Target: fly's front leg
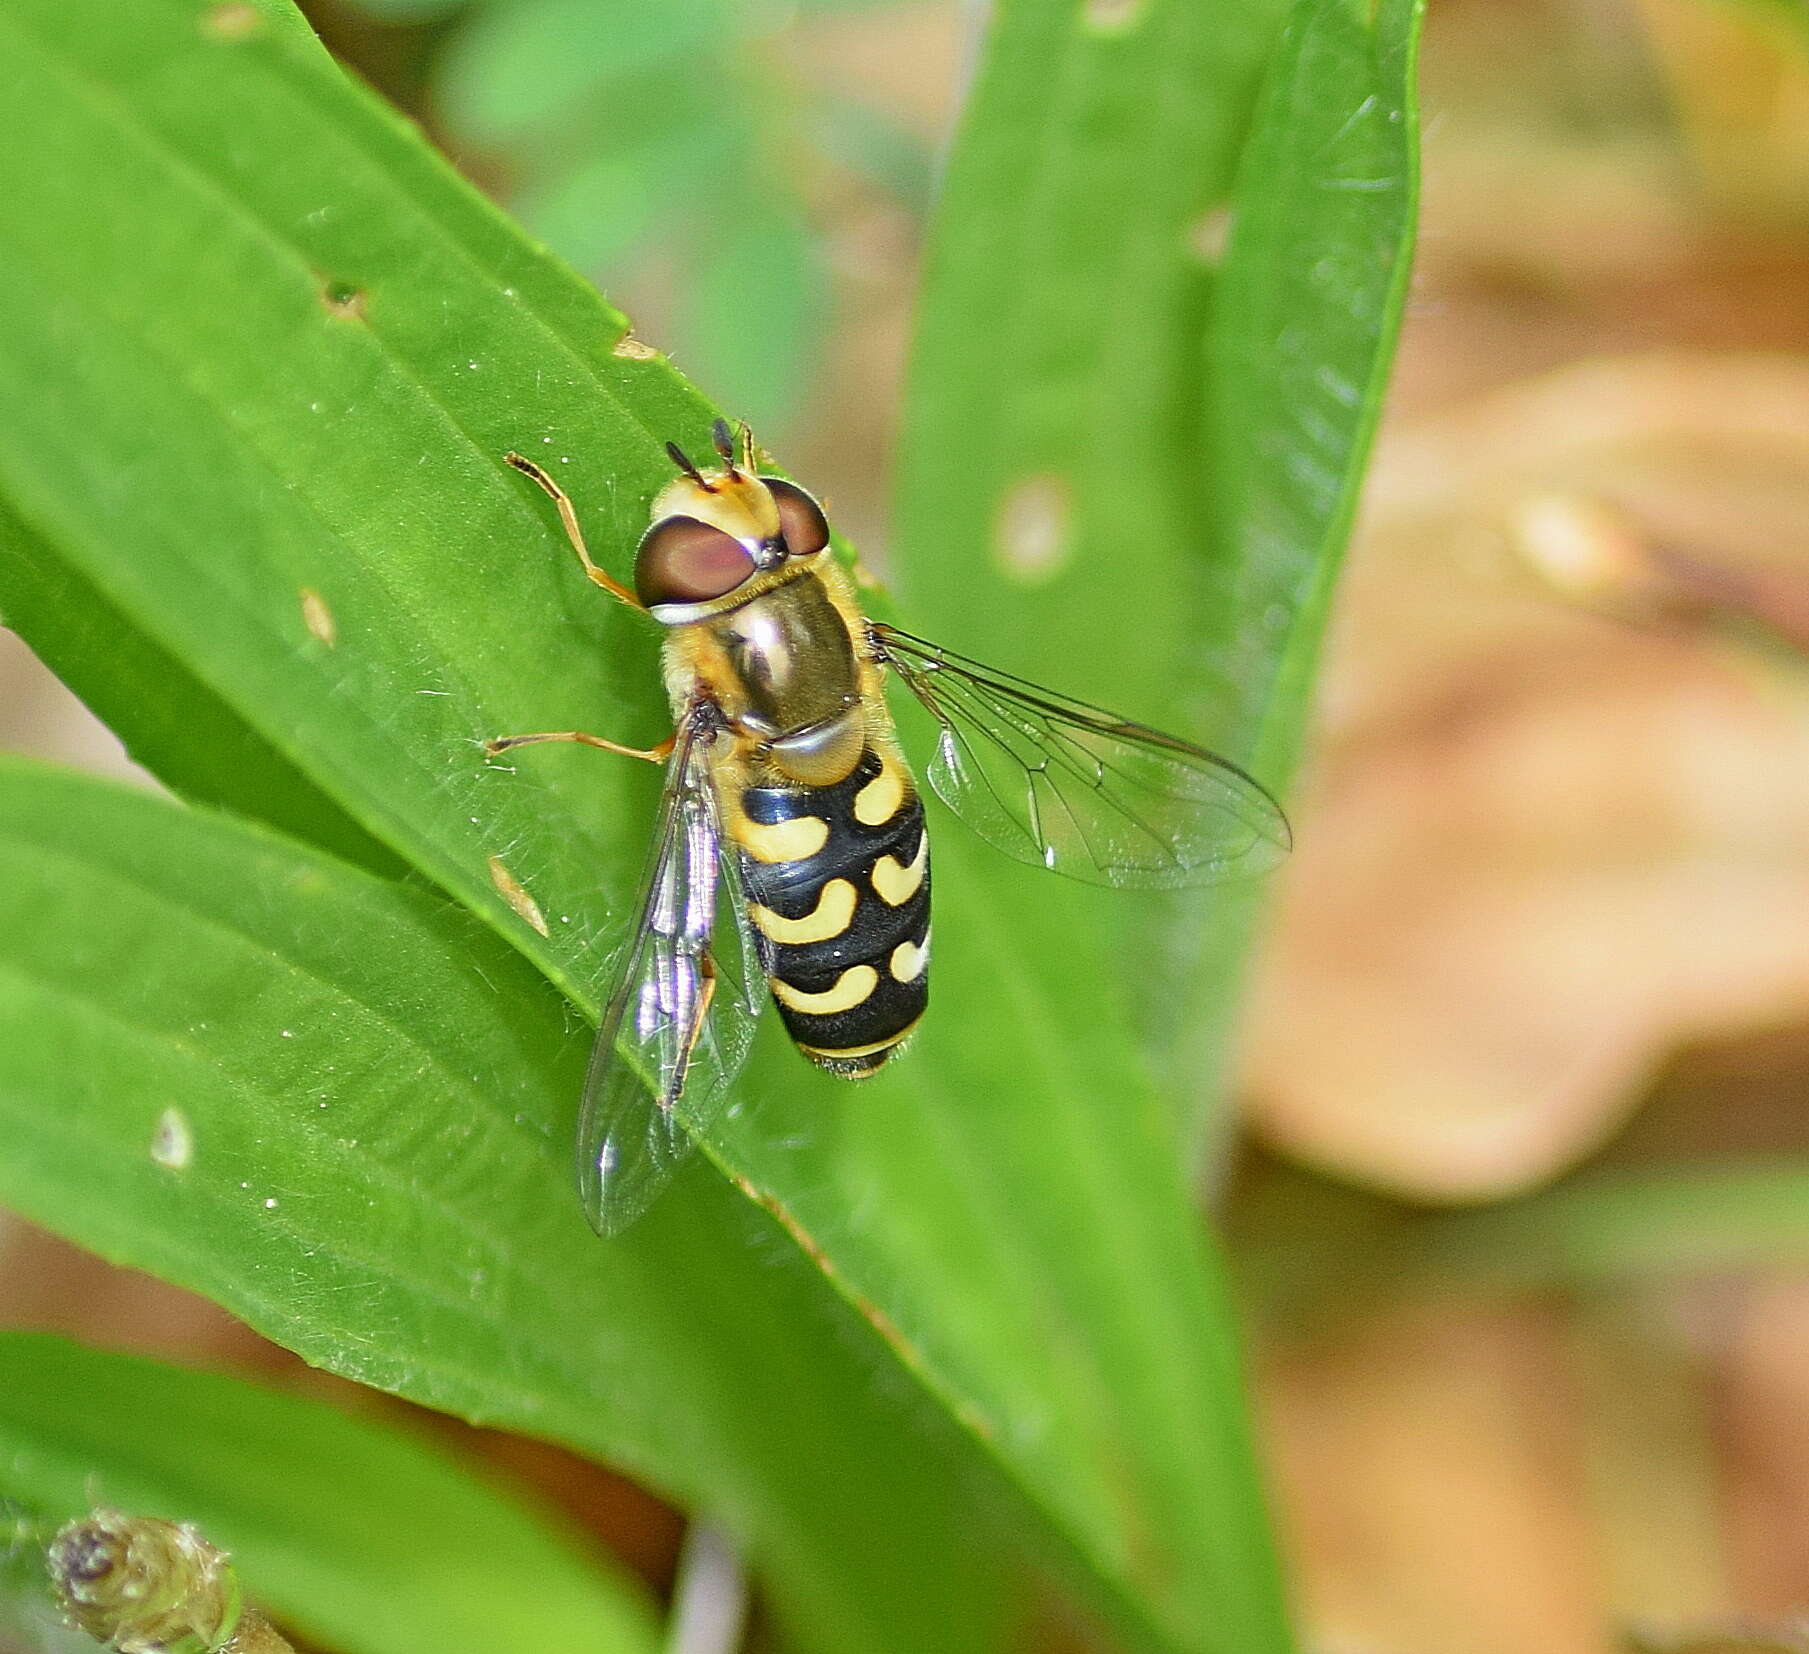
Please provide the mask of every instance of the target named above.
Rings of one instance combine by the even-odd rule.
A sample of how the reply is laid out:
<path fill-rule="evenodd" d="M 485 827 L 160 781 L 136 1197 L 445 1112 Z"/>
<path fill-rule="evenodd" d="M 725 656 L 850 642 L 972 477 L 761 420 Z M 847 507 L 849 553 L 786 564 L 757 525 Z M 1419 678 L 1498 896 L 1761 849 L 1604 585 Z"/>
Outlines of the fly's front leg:
<path fill-rule="evenodd" d="M 644 612 L 644 607 L 635 595 L 594 562 L 589 553 L 571 500 L 549 474 L 534 462 L 512 451 L 504 455 L 506 463 L 531 479 L 553 500 L 568 538 L 590 580 L 630 607 Z"/>
<path fill-rule="evenodd" d="M 483 743 L 487 756 L 494 756 L 521 746 L 548 743 L 572 743 L 586 745 L 621 755 L 661 764 L 671 756 L 677 741 L 676 732 L 654 747 L 647 749 L 636 749 L 584 731 L 560 731 L 531 733 L 490 739 Z"/>

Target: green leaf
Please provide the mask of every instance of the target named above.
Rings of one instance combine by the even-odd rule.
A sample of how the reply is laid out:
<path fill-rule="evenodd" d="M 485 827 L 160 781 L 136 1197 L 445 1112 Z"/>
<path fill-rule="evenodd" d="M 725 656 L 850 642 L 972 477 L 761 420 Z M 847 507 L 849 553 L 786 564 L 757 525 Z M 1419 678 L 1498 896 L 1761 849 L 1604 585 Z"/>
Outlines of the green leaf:
<path fill-rule="evenodd" d="M 399 23 L 410 23 L 436 20 L 464 8 L 470 0 L 348 0 L 354 9 L 381 21 Z"/>
<path fill-rule="evenodd" d="M 1347 0 L 1305 0 L 1291 20 L 1267 82 L 1255 132 L 1239 169 L 1230 242 L 1210 345 L 1211 418 L 1223 561 L 1212 570 L 1229 616 L 1216 662 L 1241 689 L 1238 749 L 1253 751 L 1266 773 L 1284 776 L 1296 762 L 1324 626 L 1386 387 L 1407 288 L 1417 200 L 1417 136 L 1411 92 L 1420 0 L 1381 0 L 1373 26 L 1360 21 Z"/>
<path fill-rule="evenodd" d="M 1323 633 L 1384 397 L 1406 296 L 1417 213 L 1418 139 L 1413 91 L 1422 0 L 1382 0 L 1368 22 L 1345 0 L 1299 0 L 1266 77 L 1252 138 L 1240 162 L 1231 211 L 1230 239 L 1208 334 L 1205 424 L 1214 512 L 1203 598 L 1196 611 L 1209 699 L 1229 709 L 1215 735 L 1276 787 L 1285 786 L 1300 756 Z M 1192 982 L 1163 1026 L 1175 1043 L 1169 1064 L 1197 1152 L 1209 1167 L 1221 1160 L 1232 1122 L 1225 1101 L 1234 1011 L 1253 908 L 1234 898 L 1183 903 L 1168 942 L 1176 976 Z"/>
<path fill-rule="evenodd" d="M 503 144 L 577 112 L 584 100 L 598 96 L 612 79 L 633 75 L 724 44 L 738 11 L 725 0 L 550 0 L 497 0 L 478 11 L 460 31 L 439 83 L 446 116 L 476 141 Z"/>
<path fill-rule="evenodd" d="M 221 1376 L 84 1348 L 52 1336 L 0 1332 L 0 1495 L 60 1523 L 100 1507 L 197 1523 L 210 1541 L 230 1550 L 250 1600 L 288 1625 L 349 1654 L 442 1654 L 453 1647 L 521 1654 L 580 1648 L 626 1654 L 658 1646 L 652 1615 L 638 1588 L 600 1568 L 567 1536 L 407 1435 L 314 1402 Z"/>
<path fill-rule="evenodd" d="M 1198 658 L 1202 627 L 1225 624 L 1205 603 L 1198 565 L 1211 549 L 1210 449 L 1202 415 L 1202 363 L 1215 271 L 1199 245 L 1226 210 L 1254 102 L 1286 9 L 1284 0 L 1209 8 L 1161 0 L 1018 0 L 998 6 L 961 141 L 951 158 L 932 243 L 911 379 L 899 489 L 900 582 L 916 617 L 987 658 L 1145 718 L 1175 714 L 1177 668 Z"/>
<path fill-rule="evenodd" d="M 1151 722 L 1167 722 L 1247 763 L 1277 790 L 1287 783 L 1304 723 L 1311 665 L 1392 354 L 1414 225 L 1413 6 L 1391 2 L 1368 27 L 1340 0 L 1279 4 L 1213 10 L 1150 0 L 1104 0 L 1080 7 L 1003 6 L 973 120 L 987 135 L 956 153 L 930 269 L 926 324 L 914 368 L 901 491 L 901 573 L 914 604 L 958 645 Z M 1076 930 L 1115 940 L 1082 974 L 1130 1005 L 1162 1060 L 1174 1106 L 1190 1138 L 1223 1132 L 1224 1053 L 1257 893 L 1237 886 L 1167 902 L 1086 901 Z"/>
<path fill-rule="evenodd" d="M 190 670 L 115 610 L 109 600 L 0 501 L 0 589 L 4 602 L 3 623 L 33 641 L 44 661 L 125 743 L 131 757 L 180 795 L 201 803 L 227 803 L 249 794 L 257 798 L 263 819 L 377 872 L 396 874 L 407 865 L 360 827 Z"/>
<path fill-rule="evenodd" d="M 882 112 L 848 99 L 824 98 L 814 112 L 816 118 L 814 136 L 826 156 L 877 184 L 917 217 L 927 213 L 933 196 L 934 162 L 930 148 L 919 134 Z"/>
<path fill-rule="evenodd" d="M 677 203 L 669 187 L 673 163 L 684 164 L 696 146 L 656 140 L 646 146 L 593 154 L 523 190 L 514 205 L 554 251 L 608 286 L 608 280 L 672 215 Z"/>
<path fill-rule="evenodd" d="M 1329 585 L 1346 531 L 1402 303 L 1414 205 L 1411 5 L 1389 5 L 1371 29 L 1346 7 L 1300 4 L 1278 47 L 1276 10 L 1171 5 L 1000 6 L 964 138 L 952 161 L 933 249 L 901 466 L 901 579 L 919 612 L 955 645 L 1136 715 L 1180 717 L 1184 728 L 1260 758 L 1278 782 L 1290 753 L 1252 730 L 1259 721 L 1299 739 L 1305 675 L 1283 676 L 1291 651 L 1306 653 L 1321 609 L 1275 583 Z M 1225 891 L 1175 908 L 1044 889 L 1032 875 L 990 871 L 989 901 L 939 842 L 938 899 L 994 944 L 991 955 L 953 960 L 939 930 L 939 989 L 1000 1007 L 999 1025 L 1041 1014 L 1015 1077 L 1000 1055 L 989 1084 L 987 1115 L 966 1129 L 998 1146 L 975 1157 L 1022 1170 L 1038 1131 L 1070 1171 L 1071 1235 L 1090 1195 L 1110 1214 L 1089 1218 L 1120 1260 L 1136 1255 L 1152 1300 L 1188 1307 L 1189 1337 L 1172 1340 L 1158 1373 L 1210 1429 L 1162 1428 L 1153 1392 L 1127 1378 L 1161 1312 L 1146 1307 L 1142 1330 L 1094 1324 L 1091 1347 L 1110 1351 L 1126 1418 L 1138 1420 L 1120 1473 L 1170 1545 L 1173 1600 L 1198 1624 L 1219 1616 L 1228 1647 L 1278 1641 L 1260 1549 L 1260 1513 L 1228 1377 L 1235 1337 L 1222 1301 L 1164 1274 L 1162 1247 L 1128 1242 L 1123 1212 L 1156 1222 L 1179 1197 L 1155 1169 L 1167 1154 L 1161 1092 L 1107 1027 L 1125 1020 L 1126 989 L 1188 1043 L 1174 1069 L 1194 1080 L 1181 1106 L 1197 1118 L 1220 1084 L 1217 1043 L 1228 1025 L 1250 912 L 1249 895 Z M 1292 473 L 1333 457 L 1327 489 L 1302 502 L 1299 540 L 1264 541 L 1217 492 L 1227 474 L 1240 473 L 1235 501 L 1290 497 Z M 1282 363 L 1242 352 L 1276 318 L 1256 302 L 1263 281 L 1287 281 L 1309 248 L 1343 265 L 1353 285 L 1294 283 Z M 1322 369 L 1357 385 L 1355 407 L 1337 409 L 1333 433 L 1288 425 L 1270 384 L 1289 394 Z M 1387 187 L 1359 195 L 1343 186 L 1369 145 L 1383 145 L 1394 164 Z M 1042 1236 L 1051 1275 L 1076 1279 L 1053 1220 Z M 1234 194 L 1242 223 L 1222 278 L 1218 256 Z M 1039 1165 L 1034 1183 L 1047 1194 L 1062 1186 L 1061 1171 Z M 1250 403 L 1236 443 L 1228 410 Z"/>
<path fill-rule="evenodd" d="M 46 1192 L 70 1146 L 57 1136 L 34 1163 L 38 1209 L 114 1254 L 199 1285 L 317 1358 L 439 1404 L 574 1440 L 730 1514 L 756 1541 L 790 1610 L 838 1647 L 984 1646 L 994 1553 L 949 1556 L 936 1542 L 966 1478 L 1141 1645 L 1258 1654 L 1288 1645 L 1248 1442 L 1230 1312 L 1176 1151 L 1171 1116 L 1106 963 L 1107 903 L 1001 862 L 937 819 L 937 1008 L 909 1058 L 852 1097 L 769 1037 L 743 1088 L 750 1105 L 712 1154 L 775 1209 L 776 1230 L 705 1165 L 619 1249 L 587 1240 L 559 1171 L 580 1055 L 546 993 L 473 926 L 436 933 L 436 998 L 407 997 L 388 1032 L 421 1071 L 390 1074 L 348 1020 L 320 1018 L 317 1066 L 388 1083 L 344 1097 L 361 1149 L 304 1157 L 241 1092 L 282 1086 L 295 972 L 246 1003 L 259 949 L 284 956 L 303 913 L 279 906 L 251 948 L 194 982 L 166 955 L 156 983 L 165 997 L 236 993 L 199 1020 L 233 1029 L 229 1087 L 202 1053 L 181 1081 L 205 1089 L 247 1182 L 309 1190 L 301 1210 L 358 1263 L 348 1303 L 340 1253 L 292 1245 L 276 1266 L 240 1268 L 250 1235 L 174 1230 L 142 1146 L 173 1077 L 112 1053 L 133 1118 L 103 1145 L 105 1208 Z M 511 446 L 540 458 L 571 488 L 600 559 L 620 569 L 666 468 L 661 441 L 701 442 L 711 411 L 659 362 L 611 352 L 624 323 L 481 204 L 399 124 L 288 33 L 222 41 L 187 0 L 0 0 L 17 131 L 0 158 L 0 263 L 12 288 L 0 349 L 0 494 L 115 615 L 196 679 L 335 807 L 490 924 L 587 1013 L 625 926 L 654 777 L 583 751 L 531 751 L 489 767 L 477 743 L 498 731 L 579 726 L 650 742 L 665 722 L 650 636 L 582 582 L 540 499 L 499 462 Z M 1257 8 L 1226 18 L 1164 0 L 1134 6 L 1007 0 L 949 182 L 927 308 L 907 466 L 906 567 L 949 640 L 1151 714 L 1220 618 L 1193 548 L 1210 545 L 1200 361 L 1211 277 L 1189 238 L 1220 203 L 1274 23 Z M 986 549 L 995 511 L 1055 467 L 1086 547 L 1037 586 Z M 368 879 L 302 931 L 331 978 L 392 896 Z M 34 1069 L 27 1091 L 39 1130 L 71 1130 L 67 1074 Z M 505 1242 L 526 1262 L 465 1322 L 469 1271 Z M 546 938 L 508 906 L 488 871 L 498 856 L 540 905 Z M 374 1259 L 366 1207 L 377 1187 L 405 1256 Z M 538 1134 L 525 1146 L 494 1111 L 512 1087 Z M 862 1390 L 873 1382 L 874 1333 L 890 1356 L 885 1407 Z M 1349 77 L 1336 53 L 1298 72 Z M 80 628 L 47 614 L 67 657 Z"/>
<path fill-rule="evenodd" d="M 839 1651 L 996 1650 L 1003 1616 L 1042 1565 L 1087 1576 L 952 1422 L 888 1370 L 887 1351 L 773 1223 L 700 1163 L 626 1240 L 602 1247 L 584 1225 L 571 1192 L 569 1138 L 586 1037 L 528 965 L 457 909 L 266 834 L 111 785 L 8 759 L 0 767 L 0 1066 L 0 1201 L 110 1257 L 204 1293 L 314 1363 L 466 1417 L 569 1442 L 717 1515 L 748 1547 L 784 1620 L 812 1647 Z M 202 1450 L 193 1432 L 175 1431 L 163 1447 L 170 1470 Z M 331 1454 L 308 1475 L 296 1498 L 340 1469 Z M 256 1491 L 257 1509 L 283 1505 L 288 1481 Z M 137 1506 L 136 1483 L 123 1478 L 107 1494 Z M 487 1637 L 438 1640 L 438 1648 L 495 1646 Z M 145 1473 L 158 1439 L 146 1417 Z M 117 1409 L 94 1407 L 94 1432 Z"/>
<path fill-rule="evenodd" d="M 723 404 L 738 408 L 763 431 L 781 428 L 795 415 L 807 389 L 808 371 L 820 345 L 828 307 L 827 280 L 814 234 L 802 218 L 775 200 L 755 223 L 735 226 L 724 233 L 709 225 L 674 316 L 672 350 L 690 373 L 721 390 Z"/>
<path fill-rule="evenodd" d="M 338 807 L 395 850 L 412 837 L 393 816 L 401 799 L 437 847 L 406 858 L 514 932 L 527 932 L 491 882 L 489 858 L 502 853 L 550 914 L 560 968 L 594 981 L 597 868 L 619 867 L 624 889 L 642 855 L 649 776 L 567 764 L 573 836 L 544 834 L 544 789 L 483 761 L 481 739 L 502 729 L 607 716 L 654 739 L 667 717 L 643 626 L 578 582 L 537 494 L 501 462 L 510 447 L 534 453 L 596 512 L 605 549 L 637 535 L 646 498 L 669 471 L 662 440 L 701 433 L 710 410 L 661 364 L 611 353 L 626 323 L 456 181 L 400 121 L 350 84 L 312 42 L 273 32 L 220 41 L 189 1 L 6 0 L 0 34 L 18 93 L 45 117 L 1 165 L 15 202 L 8 274 L 22 322 L 0 344 L 0 380 L 60 388 L 0 408 L 0 489 L 29 529 L 161 656 L 175 659 Z M 69 665 L 86 634 L 85 694 L 112 669 L 106 643 L 60 605 L 27 640 Z M 152 713 L 115 692 L 128 742 L 154 762 L 171 745 L 133 739 Z M 254 775 L 232 801 L 261 815 L 267 796 Z M 232 747 L 241 729 L 200 726 L 189 739 Z M 332 621 L 331 647 L 310 630 L 307 593 Z"/>

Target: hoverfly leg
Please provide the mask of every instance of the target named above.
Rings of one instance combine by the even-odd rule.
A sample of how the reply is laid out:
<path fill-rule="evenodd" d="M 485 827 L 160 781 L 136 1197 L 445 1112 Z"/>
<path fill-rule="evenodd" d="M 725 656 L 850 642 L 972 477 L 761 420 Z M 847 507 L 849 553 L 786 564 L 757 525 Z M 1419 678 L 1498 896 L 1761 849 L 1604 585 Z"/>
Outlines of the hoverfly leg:
<path fill-rule="evenodd" d="M 685 1048 L 679 1063 L 678 1077 L 672 1093 L 674 1103 L 681 1097 L 692 1057 L 707 1025 L 708 1014 L 717 988 L 718 978 L 714 963 L 707 953 L 699 959 L 699 974 L 701 983 L 697 1003 L 686 1038 Z"/>
<path fill-rule="evenodd" d="M 566 534 L 581 563 L 588 578 L 620 601 L 637 610 L 645 610 L 636 595 L 595 563 L 589 553 L 571 500 L 549 474 L 534 462 L 512 450 L 504 456 L 505 462 L 535 482 L 554 502 Z"/>
<path fill-rule="evenodd" d="M 583 731 L 534 732 L 533 733 L 488 739 L 484 744 L 486 754 L 491 757 L 524 745 L 551 743 L 576 743 L 655 763 L 663 763 L 672 755 L 677 739 L 676 732 L 652 748 L 638 749 Z"/>

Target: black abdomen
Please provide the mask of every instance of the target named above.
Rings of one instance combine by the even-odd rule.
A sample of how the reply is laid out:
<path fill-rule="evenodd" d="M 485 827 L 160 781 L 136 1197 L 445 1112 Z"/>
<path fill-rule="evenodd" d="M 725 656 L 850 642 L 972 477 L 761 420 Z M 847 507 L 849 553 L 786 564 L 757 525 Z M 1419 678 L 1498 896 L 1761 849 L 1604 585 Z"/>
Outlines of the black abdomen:
<path fill-rule="evenodd" d="M 877 1070 L 920 1018 L 927 1003 L 929 908 L 928 845 L 921 803 L 900 760 L 869 748 L 848 778 L 827 787 L 761 786 L 746 789 L 739 803 L 754 828 L 739 847 L 741 869 L 765 969 L 788 1032 L 808 1057 L 829 1070 L 857 1079 Z"/>

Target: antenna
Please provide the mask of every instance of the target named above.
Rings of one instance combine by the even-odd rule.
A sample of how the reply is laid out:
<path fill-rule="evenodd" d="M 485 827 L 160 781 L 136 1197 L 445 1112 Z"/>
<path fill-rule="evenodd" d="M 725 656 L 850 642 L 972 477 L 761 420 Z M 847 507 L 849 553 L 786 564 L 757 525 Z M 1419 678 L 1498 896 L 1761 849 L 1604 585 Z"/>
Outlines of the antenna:
<path fill-rule="evenodd" d="M 733 436 L 729 424 L 725 419 L 718 417 L 712 424 L 712 442 L 733 476 L 736 471 Z"/>
<path fill-rule="evenodd" d="M 715 492 L 714 488 L 680 447 L 674 441 L 666 443 L 666 452 L 675 465 L 700 487 L 709 492 Z"/>

